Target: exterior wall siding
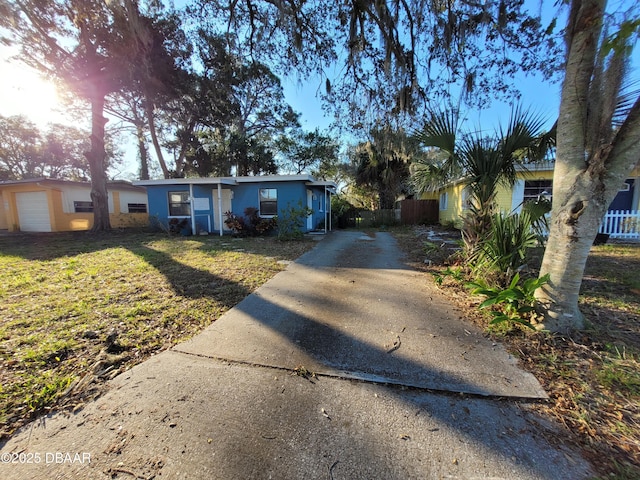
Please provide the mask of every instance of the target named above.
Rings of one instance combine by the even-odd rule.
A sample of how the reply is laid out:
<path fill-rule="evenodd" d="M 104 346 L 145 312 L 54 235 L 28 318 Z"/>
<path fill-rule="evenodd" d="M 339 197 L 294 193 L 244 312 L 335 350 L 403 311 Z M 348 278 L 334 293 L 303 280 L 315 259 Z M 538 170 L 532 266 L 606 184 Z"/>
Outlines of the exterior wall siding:
<path fill-rule="evenodd" d="M 231 210 L 235 215 L 243 216 L 247 207 L 260 208 L 260 202 L 259 193 L 260 189 L 277 189 L 277 201 L 278 215 L 282 216 L 285 209 L 289 207 L 299 208 L 308 206 L 308 191 L 311 191 L 312 206 L 311 229 L 323 228 L 328 205 L 324 187 L 312 186 L 307 186 L 305 181 L 260 181 L 258 176 L 255 182 L 240 182 L 234 185 L 221 184 L 221 188 L 225 190 L 232 189 Z M 159 222 L 166 228 L 170 217 L 169 213 L 168 192 L 192 192 L 196 227 L 196 233 L 202 231 L 219 232 L 221 226 L 217 220 L 218 212 L 214 210 L 217 203 L 217 184 L 205 184 L 201 183 L 192 185 L 184 184 L 147 185 L 147 191 L 150 220 L 152 224 Z M 308 222 L 304 221 L 300 226 L 303 231 L 309 231 Z M 227 229 L 222 224 L 223 230 Z"/>
<path fill-rule="evenodd" d="M 462 192 L 465 186 L 464 184 L 458 184 L 447 187 L 444 191 L 447 195 L 447 204 L 444 210 L 440 205 L 440 211 L 439 215 L 440 223 L 444 225 L 452 224 L 456 227 L 460 227 L 462 224 L 463 209 Z"/>
<path fill-rule="evenodd" d="M 49 185 L 45 182 L 15 184 L 2 186 L 3 211 L 5 215 L 6 227 L 9 231 L 20 231 L 20 224 L 16 201 L 16 193 L 25 192 L 47 192 L 47 202 L 52 232 L 89 230 L 93 225 L 93 213 L 75 213 L 73 209 L 73 201 L 90 201 L 90 187 L 83 187 L 75 185 L 68 187 L 62 184 L 54 185 Z M 143 213 L 128 214 L 114 211 L 114 205 L 119 206 L 120 190 L 109 190 L 109 208 L 111 225 L 115 228 L 140 227 L 148 225 L 148 215 Z M 127 191 L 131 198 L 137 198 L 139 203 L 147 203 L 147 195 L 143 192 Z"/>
<path fill-rule="evenodd" d="M 503 185 L 498 186 L 496 197 L 497 206 L 500 211 L 507 213 L 516 210 L 521 206 L 524 196 L 524 182 L 538 180 L 553 180 L 553 163 L 544 166 L 519 172 L 517 183 L 513 188 Z M 442 192 L 448 195 L 447 208 L 439 210 L 439 224 L 453 224 L 457 227 L 461 226 L 461 218 L 464 213 L 462 193 L 465 186 L 461 184 L 447 186 L 435 192 L 429 192 L 420 196 L 421 199 L 434 199 L 440 201 Z M 637 165 L 627 179 L 633 180 L 634 188 L 631 203 L 631 210 L 640 210 L 640 165 Z"/>
<path fill-rule="evenodd" d="M 4 230 L 8 229 L 7 212 L 9 205 L 8 201 L 3 198 L 2 192 L 0 192 L 0 230 Z"/>

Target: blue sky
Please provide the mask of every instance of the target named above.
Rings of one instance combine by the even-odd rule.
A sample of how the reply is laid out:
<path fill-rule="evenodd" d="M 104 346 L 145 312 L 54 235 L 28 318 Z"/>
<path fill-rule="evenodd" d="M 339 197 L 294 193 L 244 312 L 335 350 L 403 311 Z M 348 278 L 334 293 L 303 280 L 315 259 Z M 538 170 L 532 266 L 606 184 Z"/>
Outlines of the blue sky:
<path fill-rule="evenodd" d="M 553 123 L 558 112 L 560 99 L 560 83 L 552 83 L 531 77 L 524 77 L 513 80 L 519 84 L 523 94 L 520 103 L 526 108 L 530 108 L 535 112 L 540 114 L 545 118 L 549 117 L 549 122 Z M 317 95 L 318 87 L 316 83 L 310 82 L 302 86 L 292 83 L 283 82 L 287 99 L 295 111 L 302 113 L 302 124 L 306 129 L 321 128 L 328 128 L 333 119 L 325 115 L 321 108 L 321 103 Z M 495 100 L 489 108 L 482 110 L 470 109 L 466 110 L 469 126 L 486 125 L 492 128 L 502 120 L 507 121 L 511 110 L 511 104 Z"/>

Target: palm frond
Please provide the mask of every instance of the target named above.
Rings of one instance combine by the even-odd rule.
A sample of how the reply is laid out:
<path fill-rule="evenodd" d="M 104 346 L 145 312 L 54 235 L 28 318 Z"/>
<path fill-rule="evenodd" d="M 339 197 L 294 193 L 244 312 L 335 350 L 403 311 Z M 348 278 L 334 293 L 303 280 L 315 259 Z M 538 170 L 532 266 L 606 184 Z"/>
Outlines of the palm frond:
<path fill-rule="evenodd" d="M 504 157 L 515 160 L 524 156 L 530 156 L 538 151 L 539 154 L 546 154 L 546 151 L 540 151 L 532 147 L 536 145 L 540 145 L 539 139 L 544 133 L 543 128 L 546 120 L 540 115 L 532 113 L 528 110 L 523 110 L 521 106 L 517 106 L 513 111 L 510 116 L 509 122 L 506 130 L 500 129 L 500 148 Z M 540 160 L 540 158 L 527 158 L 528 161 L 535 161 Z"/>
<path fill-rule="evenodd" d="M 456 153 L 456 139 L 459 123 L 457 112 L 451 111 L 435 112 L 430 110 L 428 119 L 425 123 L 421 130 L 415 132 L 413 136 L 419 143 L 426 147 L 435 147 L 453 157 Z"/>
<path fill-rule="evenodd" d="M 640 97 L 640 80 L 634 80 L 634 81 L 623 84 L 617 99 L 616 107 L 612 119 L 612 125 L 615 130 L 623 124 L 633 106 Z"/>

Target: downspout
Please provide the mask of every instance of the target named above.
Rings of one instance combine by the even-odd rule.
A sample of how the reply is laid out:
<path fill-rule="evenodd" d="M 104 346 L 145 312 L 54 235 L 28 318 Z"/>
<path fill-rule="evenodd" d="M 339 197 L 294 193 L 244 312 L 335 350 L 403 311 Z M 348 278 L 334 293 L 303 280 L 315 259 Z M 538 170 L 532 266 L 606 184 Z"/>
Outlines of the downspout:
<path fill-rule="evenodd" d="M 219 235 L 223 237 L 223 225 L 222 198 L 222 192 L 221 183 L 218 183 L 217 188 L 218 205 L 219 223 Z"/>
<path fill-rule="evenodd" d="M 324 185 L 324 201 L 325 205 L 324 206 L 325 214 L 324 229 L 324 233 L 326 234 L 328 230 L 328 222 L 330 222 L 330 214 L 329 210 L 330 208 L 330 204 L 331 203 L 327 204 L 327 187 L 328 186 Z M 329 226 L 329 231 L 330 229 L 330 224 Z"/>
<path fill-rule="evenodd" d="M 193 185 L 194 184 L 189 184 L 190 202 L 191 225 L 192 231 L 192 235 L 196 235 L 195 211 L 194 206 Z"/>
<path fill-rule="evenodd" d="M 329 214 L 329 231 L 332 231 L 332 193 L 329 189 L 329 204 L 328 208 Z"/>

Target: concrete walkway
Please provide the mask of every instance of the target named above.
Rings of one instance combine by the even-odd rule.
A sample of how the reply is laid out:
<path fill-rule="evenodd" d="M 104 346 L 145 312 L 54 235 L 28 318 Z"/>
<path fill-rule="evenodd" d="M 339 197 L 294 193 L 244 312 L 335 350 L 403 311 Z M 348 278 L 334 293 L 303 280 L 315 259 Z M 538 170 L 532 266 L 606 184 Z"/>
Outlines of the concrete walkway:
<path fill-rule="evenodd" d="M 528 402 L 547 397 L 535 378 L 517 367 L 515 360 L 471 325 L 464 322 L 428 278 L 406 267 L 391 235 L 382 232 L 370 237 L 358 232 L 335 232 L 193 339 L 156 356 L 114 379 L 108 393 L 75 415 L 57 414 L 16 434 L 1 449 L 0 478 L 156 478 L 221 479 L 275 478 L 280 479 L 429 478 L 580 479 L 589 476 L 589 467 L 578 454 L 546 440 L 555 437 L 553 427 L 525 410 Z"/>

